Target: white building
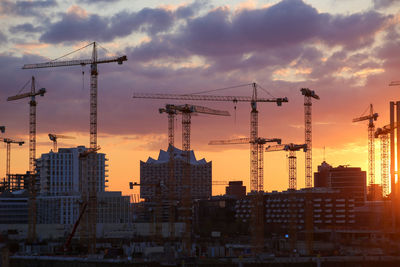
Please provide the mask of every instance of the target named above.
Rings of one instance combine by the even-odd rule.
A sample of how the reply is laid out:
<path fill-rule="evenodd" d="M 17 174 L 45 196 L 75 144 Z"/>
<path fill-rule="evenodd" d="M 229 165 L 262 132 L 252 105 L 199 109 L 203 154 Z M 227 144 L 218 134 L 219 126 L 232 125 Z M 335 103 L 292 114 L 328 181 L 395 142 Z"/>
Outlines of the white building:
<path fill-rule="evenodd" d="M 40 194 L 45 195 L 63 195 L 76 194 L 80 192 L 79 187 L 80 176 L 79 163 L 79 154 L 87 150 L 87 148 L 83 146 L 79 146 L 75 148 L 60 148 L 58 152 L 53 152 L 42 154 L 40 158 L 36 162 L 36 168 L 40 181 Z M 106 158 L 104 153 L 97 153 L 98 159 L 98 166 L 97 191 L 100 192 L 104 192 L 106 187 L 105 183 L 107 182 L 106 177 L 108 177 L 107 172 Z"/>

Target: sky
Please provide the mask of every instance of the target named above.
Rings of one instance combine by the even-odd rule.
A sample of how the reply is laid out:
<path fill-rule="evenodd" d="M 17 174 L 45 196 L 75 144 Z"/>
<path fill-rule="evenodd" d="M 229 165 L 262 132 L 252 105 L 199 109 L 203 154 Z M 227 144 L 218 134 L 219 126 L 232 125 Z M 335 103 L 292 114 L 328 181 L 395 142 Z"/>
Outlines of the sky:
<path fill-rule="evenodd" d="M 379 116 L 376 124 L 378 128 L 389 123 L 389 102 L 398 100 L 400 86 L 387 86 L 392 81 L 400 80 L 400 2 L 393 0 L 330 0 L 232 1 L 206 0 L 190 1 L 66 0 L 11 1 L 1 0 L 0 5 L 0 125 L 6 125 L 6 132 L 0 136 L 28 142 L 29 124 L 29 107 L 27 99 L 7 102 L 7 97 L 30 90 L 29 80 L 35 75 L 38 88 L 46 87 L 47 93 L 37 99 L 37 157 L 53 148 L 46 134 L 53 133 L 73 136 L 77 139 L 60 140 L 58 147 L 89 146 L 89 67 L 78 66 L 29 70 L 20 69 L 24 64 L 45 62 L 62 57 L 94 41 L 100 45 L 99 57 L 126 55 L 129 60 L 122 65 L 112 64 L 99 64 L 98 91 L 98 143 L 108 159 L 108 190 L 119 190 L 126 194 L 138 194 L 127 187 L 130 181 L 139 181 L 140 174 L 139 165 L 149 157 L 157 158 L 160 149 L 167 149 L 167 116 L 157 111 L 166 104 L 195 104 L 231 112 L 231 117 L 200 115 L 192 118 L 191 146 L 195 151 L 197 158 L 212 161 L 214 181 L 243 180 L 245 185 L 249 186 L 249 145 L 208 146 L 210 140 L 249 137 L 250 103 L 235 104 L 227 102 L 185 102 L 174 100 L 132 99 L 133 92 L 186 94 L 244 85 L 233 89 L 221 90 L 208 94 L 251 96 L 253 90 L 247 85 L 256 82 L 259 86 L 258 97 L 287 97 L 290 101 L 279 107 L 272 103 L 259 103 L 259 136 L 269 138 L 281 138 L 283 143 L 304 143 L 304 99 L 299 89 L 305 87 L 314 90 L 321 98 L 313 102 L 313 171 L 324 159 L 333 166 L 346 165 L 367 169 L 367 122 L 352 123 L 352 119 L 367 113 L 370 102 Z M 288 163 L 286 152 L 269 152 L 264 155 L 264 191 L 285 190 L 288 186 Z M 11 173 L 23 173 L 28 169 L 29 153 L 27 144 L 21 147 L 13 146 L 11 154 Z M 304 152 L 298 152 L 298 188 L 304 188 Z M 91 58 L 91 48 L 85 48 L 60 59 L 65 60 Z M 5 143 L 0 148 L 0 178 L 5 175 Z M 376 181 L 380 181 L 379 141 L 376 145 Z M 181 146 L 180 117 L 176 117 L 176 146 Z M 224 193 L 224 186 L 215 186 L 213 194 Z"/>

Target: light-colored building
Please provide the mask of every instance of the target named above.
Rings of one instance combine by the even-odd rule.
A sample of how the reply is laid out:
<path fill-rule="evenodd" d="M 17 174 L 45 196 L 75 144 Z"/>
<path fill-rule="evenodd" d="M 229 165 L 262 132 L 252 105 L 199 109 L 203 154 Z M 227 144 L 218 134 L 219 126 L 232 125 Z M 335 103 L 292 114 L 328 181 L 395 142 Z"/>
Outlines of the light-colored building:
<path fill-rule="evenodd" d="M 80 174 L 79 165 L 79 154 L 87 150 L 87 148 L 83 146 L 79 146 L 75 148 L 60 148 L 58 152 L 51 152 L 43 154 L 41 156 L 36 162 L 36 168 L 40 181 L 40 194 L 45 195 L 62 195 L 75 194 L 80 192 L 79 185 Z M 106 161 L 108 161 L 104 153 L 97 153 L 98 160 L 97 171 L 97 192 L 104 192 L 106 187 L 107 167 Z"/>
<path fill-rule="evenodd" d="M 80 212 L 81 196 L 79 195 L 68 195 L 64 196 L 59 195 L 55 196 L 38 196 L 38 215 L 37 220 L 39 224 L 74 224 L 77 220 Z M 122 196 L 121 192 L 113 191 L 109 191 L 107 192 L 99 192 L 97 195 L 98 204 L 97 213 L 97 223 L 127 223 L 131 222 L 132 216 L 131 210 L 132 210 L 129 196 Z"/>
<path fill-rule="evenodd" d="M 186 163 L 185 152 L 174 147 L 170 146 L 167 151 L 160 150 L 160 152 L 157 160 L 149 157 L 146 162 L 140 161 L 140 197 L 149 201 L 155 198 L 157 190 L 161 190 L 161 196 L 168 196 L 169 189 L 168 186 L 168 182 L 170 175 L 169 159 L 171 150 L 173 150 L 174 162 L 175 190 L 177 194 L 177 199 L 181 198 L 183 190 L 183 171 Z M 191 194 L 193 199 L 208 199 L 212 193 L 211 189 L 212 179 L 212 161 L 207 162 L 204 158 L 200 160 L 196 160 L 194 152 L 190 150 L 190 162 Z M 159 188 L 156 187 L 160 184 Z"/>

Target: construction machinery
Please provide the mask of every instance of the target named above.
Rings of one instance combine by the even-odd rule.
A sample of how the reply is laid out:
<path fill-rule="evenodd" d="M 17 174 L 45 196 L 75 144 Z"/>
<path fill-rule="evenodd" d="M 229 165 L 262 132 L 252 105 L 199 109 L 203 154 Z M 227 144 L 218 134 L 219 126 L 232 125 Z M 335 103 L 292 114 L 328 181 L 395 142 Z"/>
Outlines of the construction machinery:
<path fill-rule="evenodd" d="M 28 242 L 31 243 L 35 242 L 36 238 L 36 199 L 35 176 L 35 170 L 36 148 L 36 105 L 37 107 L 36 96 L 38 95 L 43 96 L 46 92 L 45 88 L 42 88 L 36 91 L 35 77 L 32 75 L 31 86 L 31 91 L 27 93 L 20 94 L 13 96 L 7 98 L 7 101 L 12 101 L 25 98 L 31 98 L 29 103 L 30 107 L 29 132 L 29 171 L 30 175 L 29 182 L 29 196 L 28 207 L 29 205 L 28 214 Z"/>
<path fill-rule="evenodd" d="M 196 113 L 225 116 L 230 116 L 229 112 L 216 110 L 205 107 L 193 105 L 176 105 L 168 104 L 163 108 L 159 108 L 159 113 L 168 113 L 168 128 L 169 160 L 169 178 L 168 187 L 170 188 L 169 193 L 171 211 L 170 218 L 170 237 L 173 238 L 174 236 L 174 223 L 173 219 L 175 218 L 174 213 L 175 208 L 173 204 L 176 199 L 175 189 L 176 185 L 174 170 L 174 122 L 176 114 L 182 114 L 182 142 L 183 150 L 186 154 L 187 162 L 191 161 L 189 160 L 190 147 L 190 134 L 191 114 Z M 184 174 L 184 181 L 190 181 L 190 177 L 186 177 Z M 188 170 L 186 175 L 190 175 L 190 170 Z M 183 190 L 186 192 L 189 190 Z M 190 163 L 188 166 L 190 167 Z"/>
<path fill-rule="evenodd" d="M 53 152 L 57 153 L 56 152 L 58 151 L 57 144 L 57 140 L 60 139 L 75 139 L 75 137 L 68 136 L 56 134 L 49 133 L 48 135 L 50 140 L 53 142 Z"/>
<path fill-rule="evenodd" d="M 255 141 L 258 137 L 258 116 L 257 103 L 262 102 L 271 102 L 276 103 L 279 107 L 283 103 L 288 101 L 287 97 L 281 98 L 259 98 L 257 94 L 257 84 L 252 82 L 252 97 L 240 96 L 227 96 L 205 95 L 185 94 L 187 95 L 169 94 L 158 94 L 136 93 L 133 94 L 133 98 L 163 99 L 187 100 L 196 101 L 220 101 L 218 102 L 226 101 L 235 103 L 242 102 L 250 102 L 251 106 L 250 129 L 250 139 Z M 259 189 L 258 176 L 258 155 L 260 154 L 257 149 L 257 144 L 253 141 L 250 145 L 251 156 L 250 159 L 250 187 L 251 191 L 256 191 Z"/>
<path fill-rule="evenodd" d="M 264 151 L 264 145 L 268 142 L 275 142 L 279 144 L 281 143 L 281 139 L 277 138 L 266 138 L 256 137 L 255 139 L 249 138 L 242 138 L 227 140 L 214 140 L 209 142 L 209 145 L 220 145 L 243 144 L 248 144 L 255 145 L 257 154 L 256 156 L 257 162 L 256 167 L 251 169 L 251 171 L 256 171 L 257 178 L 256 183 L 257 181 L 256 191 L 263 191 L 264 171 L 263 173 L 264 163 L 264 159 L 263 155 Z M 253 151 L 251 149 L 251 154 Z"/>
<path fill-rule="evenodd" d="M 97 183 L 98 173 L 96 169 L 98 165 L 97 163 L 98 159 L 97 151 L 101 149 L 98 145 L 96 148 L 89 148 L 79 154 L 80 185 L 79 185 L 81 194 L 82 202 L 81 200 L 80 210 L 83 210 L 85 204 L 87 211 L 83 215 L 82 222 L 80 225 L 80 237 L 81 245 L 87 246 L 89 254 L 94 254 L 96 250 L 96 235 L 97 213 Z M 96 207 L 91 210 L 89 209 L 92 207 Z"/>
<path fill-rule="evenodd" d="M 364 116 L 358 117 L 353 119 L 352 122 L 368 121 L 368 187 L 369 195 L 374 198 L 375 196 L 375 192 L 370 192 L 373 191 L 373 190 L 375 182 L 375 151 L 374 140 L 375 128 L 374 121 L 376 121 L 378 117 L 378 113 L 374 113 L 373 105 L 371 104 L 370 103 L 369 110 L 369 114 Z"/>
<path fill-rule="evenodd" d="M 296 144 L 290 143 L 288 144 L 283 144 L 272 146 L 268 146 L 265 150 L 266 152 L 283 151 L 288 151 L 289 153 L 288 157 L 289 161 L 289 185 L 288 189 L 291 190 L 296 190 L 297 188 L 297 162 L 296 151 L 302 150 L 307 153 L 307 145 L 305 144 Z"/>
<path fill-rule="evenodd" d="M 167 104 L 166 107 L 166 111 L 171 111 L 175 110 L 177 114 L 178 113 L 182 114 L 182 149 L 185 154 L 185 164 L 183 169 L 182 192 L 182 210 L 183 218 L 185 222 L 184 245 L 184 250 L 187 255 L 191 255 L 191 238 L 192 232 L 191 228 L 192 206 L 191 182 L 190 169 L 190 153 L 191 119 L 191 114 L 196 113 L 224 116 L 230 116 L 229 112 L 207 108 L 202 106 L 185 104 L 186 105 L 175 105 Z M 169 139 L 173 144 L 174 137 L 174 133 L 173 128 L 169 127 Z M 175 184 L 171 184 L 171 188 L 175 188 Z M 173 146 L 169 148 L 173 151 Z"/>
<path fill-rule="evenodd" d="M 17 144 L 20 146 L 21 146 L 26 142 L 22 141 L 19 141 L 13 140 L 9 138 L 3 138 L 1 139 L 5 144 L 6 142 L 6 176 L 7 178 L 10 174 L 10 170 L 11 152 L 11 144 Z"/>
<path fill-rule="evenodd" d="M 61 57 L 56 60 L 54 60 L 47 62 L 35 64 L 26 64 L 21 68 L 26 69 L 51 68 L 55 67 L 76 66 L 82 66 L 90 65 L 91 70 L 90 89 L 90 149 L 97 149 L 97 103 L 98 81 L 98 64 L 110 63 L 117 62 L 120 66 L 124 61 L 128 61 L 126 55 L 122 56 L 118 56 L 100 59 L 98 58 L 97 43 L 93 42 L 82 48 Z M 89 46 L 93 46 L 92 55 L 91 59 L 83 59 L 63 61 L 57 60 Z M 86 166 L 92 170 L 86 173 L 91 174 L 85 182 L 92 184 L 96 184 L 97 170 L 97 157 L 93 156 L 88 158 L 92 158 L 95 160 Z M 86 228 L 91 229 L 91 238 L 92 242 L 89 246 L 88 251 L 89 255 L 95 253 L 96 241 L 96 220 L 92 219 L 94 223 Z M 88 212 L 84 215 L 90 218 L 96 218 L 97 210 L 97 203 L 88 201 Z M 89 194 L 89 198 L 96 199 L 96 191 L 91 191 Z M 90 185 L 88 188 L 92 188 Z M 83 200 L 84 203 L 87 200 Z"/>
<path fill-rule="evenodd" d="M 297 162 L 296 151 L 303 150 L 303 152 L 307 152 L 307 144 L 296 144 L 290 143 L 288 144 L 284 144 L 272 146 L 268 146 L 266 149 L 266 152 L 283 151 L 288 151 L 289 155 L 288 154 L 289 166 L 289 203 L 290 201 L 289 208 L 289 213 L 290 217 L 289 222 L 289 236 L 291 243 L 291 249 L 292 253 L 296 248 L 297 232 L 297 208 L 295 202 L 295 197 L 293 193 L 297 188 Z"/>
<path fill-rule="evenodd" d="M 77 220 L 74 225 L 72 230 L 65 243 L 64 242 L 63 250 L 64 252 L 68 252 L 70 250 L 70 246 L 72 239 L 73 238 L 81 220 L 84 213 L 85 213 L 87 205 L 87 203 L 83 203 L 83 205 L 81 205 L 81 209 Z"/>
<path fill-rule="evenodd" d="M 390 162 L 389 157 L 390 153 L 389 148 L 390 147 L 389 142 L 389 136 L 392 128 L 395 129 L 396 127 L 396 123 L 393 127 L 389 124 L 381 128 L 377 128 L 374 134 L 374 137 L 380 139 L 381 164 L 381 177 L 382 193 L 384 197 L 388 196 L 390 193 L 390 184 L 389 186 L 390 180 L 390 169 L 389 171 Z"/>
<path fill-rule="evenodd" d="M 315 99 L 319 100 L 320 98 L 316 93 L 308 88 L 301 88 L 300 90 L 304 98 L 304 105 L 305 127 L 305 144 L 307 145 L 307 149 L 305 163 L 305 187 L 310 189 L 313 185 L 312 178 L 312 99 Z"/>
<path fill-rule="evenodd" d="M 251 138 L 243 138 L 227 140 L 218 140 L 210 141 L 208 145 L 218 145 L 241 144 L 251 144 L 251 148 L 255 149 L 253 145 L 255 145 L 256 150 L 257 168 L 251 168 L 251 171 L 256 169 L 257 181 L 257 190 L 252 191 L 252 209 L 251 226 L 252 244 L 253 250 L 252 250 L 255 254 L 263 252 L 264 242 L 264 209 L 263 182 L 264 178 L 263 173 L 264 160 L 263 162 L 264 145 L 268 142 L 275 142 L 279 144 L 281 143 L 281 139 L 275 138 L 268 139 L 266 138 L 260 138 L 257 133 L 257 137 L 255 139 Z M 254 126 L 258 126 L 258 122 L 257 124 Z M 253 151 L 251 149 L 251 154 Z M 259 127 L 255 127 L 256 129 Z"/>

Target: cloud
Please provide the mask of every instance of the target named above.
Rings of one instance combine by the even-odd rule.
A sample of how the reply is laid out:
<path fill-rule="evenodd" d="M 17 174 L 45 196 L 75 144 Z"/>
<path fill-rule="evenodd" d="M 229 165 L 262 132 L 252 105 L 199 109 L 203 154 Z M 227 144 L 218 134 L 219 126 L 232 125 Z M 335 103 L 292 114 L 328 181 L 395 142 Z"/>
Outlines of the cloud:
<path fill-rule="evenodd" d="M 23 32 L 24 33 L 35 33 L 42 32 L 44 28 L 39 26 L 34 26 L 33 24 L 29 23 L 23 23 L 25 24 L 21 24 L 14 26 L 12 26 L 9 28 L 9 32 L 14 34 L 17 33 Z"/>
<path fill-rule="evenodd" d="M 192 17 L 198 13 L 201 10 L 207 7 L 211 7 L 211 6 L 207 0 L 197 0 L 192 3 L 188 5 L 181 6 L 178 8 L 177 9 L 175 13 L 176 13 L 177 18 L 184 19 Z"/>
<path fill-rule="evenodd" d="M 56 0 L 30 1 L 16 1 L 2 0 L 0 3 L 0 14 L 10 15 L 12 14 L 14 15 L 27 17 L 32 16 L 40 16 L 44 11 L 42 10 L 49 8 L 58 6 Z"/>
<path fill-rule="evenodd" d="M 104 4 L 111 3 L 115 3 L 121 1 L 119 0 L 82 0 L 83 3 L 93 4 L 97 4 L 99 3 L 103 4 L 106 3 Z"/>
<path fill-rule="evenodd" d="M 386 8 L 391 6 L 396 3 L 398 3 L 398 1 L 394 0 L 373 0 L 374 8 L 377 9 Z"/>
<path fill-rule="evenodd" d="M 141 31 L 153 34 L 167 30 L 172 26 L 173 20 L 173 16 L 172 12 L 161 8 L 145 8 L 137 12 L 133 12 L 123 11 L 110 17 L 104 17 L 94 14 L 83 16 L 75 11 L 77 7 L 62 15 L 61 20 L 49 25 L 44 34 L 40 37 L 40 41 L 51 43 L 60 43 L 64 42 L 88 40 L 111 41 L 118 37 L 123 37 L 129 35 L 133 32 L 137 31 Z"/>
<path fill-rule="evenodd" d="M 0 31 L 0 44 L 5 43 L 6 43 L 8 39 L 6 35 Z"/>
<path fill-rule="evenodd" d="M 237 11 L 233 11 L 226 7 L 218 7 L 202 15 L 186 19 L 186 23 L 177 27 L 177 31 L 168 32 L 128 49 L 134 58 L 144 62 L 176 58 L 181 59 L 192 55 L 196 55 L 206 58 L 207 63 L 211 64 L 210 71 L 255 68 L 261 65 L 268 66 L 279 64 L 288 64 L 297 58 L 303 62 L 307 59 L 310 66 L 322 60 L 322 53 L 312 46 L 318 46 L 322 45 L 332 48 L 339 46 L 347 50 L 356 50 L 371 45 L 374 41 L 377 34 L 391 17 L 372 11 L 347 15 L 333 15 L 326 13 L 320 13 L 313 7 L 300 0 L 284 0 L 274 5 L 258 9 L 245 9 Z"/>

